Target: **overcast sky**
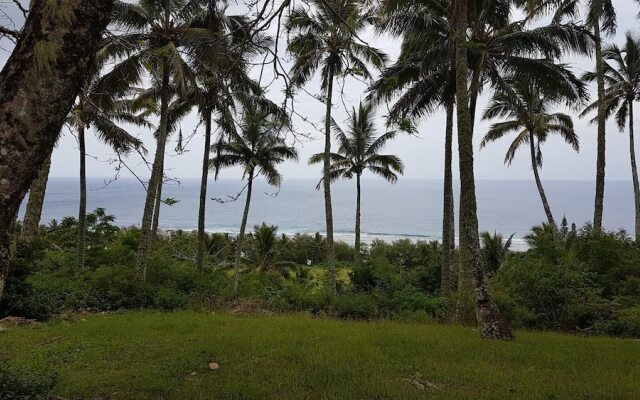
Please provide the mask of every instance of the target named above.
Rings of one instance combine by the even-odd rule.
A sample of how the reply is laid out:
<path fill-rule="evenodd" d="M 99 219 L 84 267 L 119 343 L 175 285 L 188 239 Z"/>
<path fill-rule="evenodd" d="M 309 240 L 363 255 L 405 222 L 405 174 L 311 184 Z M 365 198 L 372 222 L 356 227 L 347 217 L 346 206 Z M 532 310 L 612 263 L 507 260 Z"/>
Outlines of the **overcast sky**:
<path fill-rule="evenodd" d="M 388 145 L 386 152 L 400 156 L 406 164 L 405 178 L 418 179 L 441 179 L 443 169 L 444 113 L 439 113 L 422 121 L 418 127 L 418 136 L 403 136 Z M 596 145 L 596 127 L 574 115 L 574 122 L 580 138 L 581 149 L 578 155 L 567 145 L 556 138 L 550 140 L 544 147 L 544 164 L 542 175 L 544 179 L 566 179 L 593 180 L 595 175 Z M 527 152 L 523 150 L 509 168 L 502 163 L 510 139 L 495 142 L 480 152 L 478 144 L 487 128 L 487 123 L 478 121 L 476 131 L 476 177 L 480 179 L 533 179 Z M 323 145 L 320 134 L 309 124 L 297 119 L 294 130 L 316 138 L 297 143 L 301 157 L 301 162 L 285 164 L 280 168 L 285 178 L 316 178 L 321 174 L 318 166 L 307 166 L 306 161 L 311 154 L 322 151 Z M 180 179 L 193 178 L 200 176 L 203 141 L 201 131 L 197 133 L 189 143 L 187 153 L 178 156 L 173 150 L 176 141 L 169 143 L 166 161 L 167 174 Z M 628 137 L 626 133 L 620 133 L 614 123 L 609 123 L 607 131 L 607 180 L 630 180 Z M 53 177 L 72 177 L 78 174 L 78 156 L 77 143 L 74 136 L 66 131 L 54 153 L 51 171 Z M 87 175 L 91 177 L 112 177 L 115 171 L 105 160 L 113 158 L 113 153 L 89 133 L 87 139 L 87 152 L 94 157 L 87 160 Z M 342 95 L 336 93 L 337 100 L 334 109 L 335 119 L 344 126 L 345 115 L 345 105 L 349 108 L 357 104 L 364 95 L 366 84 L 347 78 Z M 633 0 L 614 0 L 618 15 L 618 33 L 611 41 L 621 44 L 626 31 L 636 31 L 638 24 L 636 15 L 640 8 Z M 296 99 L 296 112 L 307 117 L 311 121 L 321 126 L 324 112 L 324 105 L 309 94 L 302 92 Z M 398 56 L 400 40 L 386 37 L 379 37 L 369 34 L 364 37 L 370 44 L 383 50 L 394 60 Z M 574 58 L 563 60 L 571 64 L 577 75 L 593 68 L 593 61 L 587 58 Z M 192 114 L 183 121 L 181 127 L 185 137 L 191 135 L 198 123 L 197 115 Z M 143 139 L 146 147 L 153 154 L 154 146 L 150 130 L 134 129 L 132 133 Z M 138 158 L 130 157 L 127 162 L 141 177 L 149 174 Z M 269 97 L 276 101 L 282 101 L 280 86 L 276 83 L 270 88 Z M 4 63 L 8 55 L 7 42 L 0 42 L 0 64 Z M 223 178 L 240 178 L 239 170 L 230 170 L 223 173 Z M 319 93 L 317 80 L 310 83 L 306 88 L 312 94 Z M 485 108 L 487 98 L 482 98 L 479 105 L 479 111 Z M 381 118 L 385 113 L 384 108 L 380 108 L 377 113 Z M 382 134 L 383 124 L 380 117 L 379 129 Z"/>

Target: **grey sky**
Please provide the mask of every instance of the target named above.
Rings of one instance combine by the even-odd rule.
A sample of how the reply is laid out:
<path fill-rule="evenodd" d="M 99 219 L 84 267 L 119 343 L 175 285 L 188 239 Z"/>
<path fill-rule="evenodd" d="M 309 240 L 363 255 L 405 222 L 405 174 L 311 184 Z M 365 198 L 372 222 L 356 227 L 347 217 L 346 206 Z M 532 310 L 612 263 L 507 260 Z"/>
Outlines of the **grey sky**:
<path fill-rule="evenodd" d="M 444 123 L 444 113 L 439 113 L 419 123 L 419 137 L 407 136 L 401 137 L 388 145 L 386 152 L 399 155 L 406 164 L 405 178 L 441 178 L 443 169 Z M 569 179 L 592 180 L 595 175 L 596 141 L 596 127 L 574 115 L 574 121 L 581 140 L 581 151 L 577 155 L 563 142 L 554 137 L 544 147 L 544 164 L 542 175 L 544 179 Z M 487 128 L 487 123 L 479 121 L 476 130 L 476 176 L 480 179 L 531 179 L 530 163 L 526 153 L 520 154 L 508 169 L 503 163 L 504 154 L 509 143 L 508 139 L 491 144 L 480 152 L 478 144 Z M 628 137 L 626 133 L 620 133 L 614 123 L 609 123 L 607 133 L 607 180 L 630 180 Z M 305 140 L 297 144 L 302 158 L 299 163 L 288 163 L 282 166 L 281 170 L 285 178 L 317 178 L 320 172 L 319 166 L 306 166 L 308 156 L 322 150 L 321 134 L 310 125 L 299 120 L 295 122 L 296 131 L 313 136 L 316 140 Z M 187 153 L 178 156 L 173 151 L 175 140 L 169 146 L 166 162 L 167 174 L 182 179 L 200 176 L 203 140 L 199 131 L 190 142 Z M 53 155 L 51 176 L 62 177 L 76 176 L 78 169 L 78 155 L 76 139 L 66 131 Z M 614 0 L 618 16 L 618 34 L 610 40 L 620 44 L 626 31 L 636 31 L 638 24 L 636 15 L 640 8 L 633 0 Z M 345 116 L 344 103 L 349 108 L 356 105 L 363 95 L 366 84 L 348 78 L 341 99 L 337 101 L 334 110 L 335 120 L 344 125 Z M 296 99 L 296 112 L 321 126 L 323 117 L 324 105 L 310 95 L 301 92 Z M 388 53 L 393 61 L 398 54 L 400 39 L 375 36 L 369 33 L 364 40 Z M 91 177 L 108 177 L 114 174 L 113 168 L 107 163 L 87 158 L 87 175 Z M 101 161 L 114 157 L 111 151 L 89 134 L 87 140 L 87 152 Z M 593 61 L 587 58 L 575 58 L 563 60 L 571 64 L 577 74 L 592 69 Z M 154 148 L 151 133 L 147 130 L 135 129 L 131 131 L 142 139 L 152 155 Z M 185 137 L 191 134 L 198 122 L 196 115 L 192 114 L 182 122 L 182 130 Z M 127 162 L 141 176 L 149 175 L 138 158 L 130 157 Z M 279 83 L 270 88 L 269 95 L 273 100 L 282 101 Z M 309 93 L 316 95 L 319 91 L 316 80 L 306 87 Z M 224 178 L 239 178 L 240 174 L 237 170 L 224 171 Z M 0 63 L 4 63 L 8 54 L 5 50 L 0 50 Z M 480 101 L 479 110 L 483 109 L 487 101 L 485 97 Z M 378 111 L 380 118 L 386 113 L 382 106 Z M 383 125 L 381 120 L 379 125 L 382 134 Z M 6 43 L 0 42 L 1 46 L 7 48 Z"/>

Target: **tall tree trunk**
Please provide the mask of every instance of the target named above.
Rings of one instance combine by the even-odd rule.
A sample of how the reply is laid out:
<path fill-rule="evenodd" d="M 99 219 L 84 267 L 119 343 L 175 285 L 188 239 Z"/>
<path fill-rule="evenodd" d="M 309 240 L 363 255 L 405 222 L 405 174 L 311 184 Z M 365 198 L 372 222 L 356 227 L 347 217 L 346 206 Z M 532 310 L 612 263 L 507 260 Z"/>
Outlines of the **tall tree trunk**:
<path fill-rule="evenodd" d="M 441 291 L 444 295 L 450 293 L 452 288 L 452 257 L 453 249 L 451 244 L 454 240 L 453 235 L 453 218 L 454 211 L 452 163 L 453 117 L 454 110 L 453 99 L 446 104 L 445 154 L 444 177 L 443 215 L 442 256 L 441 281 Z"/>
<path fill-rule="evenodd" d="M 593 27 L 595 40 L 595 49 L 597 84 L 598 107 L 597 114 L 597 160 L 596 179 L 595 202 L 593 227 L 595 232 L 600 232 L 602 229 L 602 224 L 604 204 L 606 155 L 606 121 L 605 98 L 604 67 L 602 53 L 601 33 L 598 19 L 596 18 L 593 23 Z"/>
<path fill-rule="evenodd" d="M 629 101 L 629 133 L 630 153 L 630 157 L 632 174 L 634 195 L 635 215 L 635 235 L 636 241 L 640 241 L 640 187 L 637 169 L 635 152 L 634 129 L 634 124 L 633 101 Z"/>
<path fill-rule="evenodd" d="M 532 167 L 536 184 L 543 206 L 549 225 L 553 228 L 554 231 L 557 231 L 557 226 L 552 214 L 550 206 L 547 198 L 539 175 L 538 166 L 536 159 L 535 138 L 534 134 L 530 130 L 529 137 L 530 147 L 530 151 Z"/>
<path fill-rule="evenodd" d="M 113 0 L 77 0 L 64 2 L 65 13 L 51 12 L 51 1 L 33 0 L 30 5 L 30 11 L 19 39 L 11 55 L 0 72 L 0 298 L 3 292 L 8 272 L 8 264 L 15 220 L 21 203 L 27 191 L 52 151 L 61 129 L 93 61 L 103 32 L 109 20 L 113 4 Z M 50 49 L 46 57 L 35 49 Z"/>
<path fill-rule="evenodd" d="M 483 55 L 478 61 L 476 65 L 474 65 L 472 75 L 470 87 L 470 91 L 469 110 L 471 122 L 471 131 L 473 132 L 475 128 L 477 106 L 477 102 L 481 87 L 482 79 L 482 69 L 484 62 Z"/>
<path fill-rule="evenodd" d="M 336 292 L 335 250 L 334 248 L 333 225 L 333 221 L 330 172 L 331 162 L 330 158 L 331 148 L 331 121 L 332 99 L 333 86 L 334 76 L 333 65 L 330 61 L 327 83 L 328 81 L 326 100 L 325 133 L 325 143 L 323 159 L 323 184 L 325 207 L 327 246 L 327 260 L 329 283 L 332 291 Z"/>
<path fill-rule="evenodd" d="M 37 178 L 33 182 L 29 190 L 29 197 L 22 226 L 21 239 L 27 242 L 31 241 L 37 234 L 40 224 L 41 217 L 51 163 L 51 155 L 49 155 L 39 172 Z"/>
<path fill-rule="evenodd" d="M 85 248 L 86 220 L 86 160 L 85 137 L 85 126 L 81 125 L 78 130 L 78 137 L 80 157 L 80 195 L 78 221 L 77 268 L 83 268 L 85 264 Z"/>
<path fill-rule="evenodd" d="M 244 211 L 239 234 L 237 240 L 236 256 L 235 258 L 234 269 L 233 286 L 234 294 L 238 293 L 239 282 L 242 253 L 244 248 L 244 240 L 247 221 L 249 212 L 252 193 L 253 171 L 251 171 L 248 176 L 247 193 Z"/>
<path fill-rule="evenodd" d="M 162 155 L 162 159 L 160 162 L 160 169 L 162 173 L 160 180 L 158 181 L 158 185 L 156 189 L 153 218 L 152 223 L 152 231 L 151 233 L 152 239 L 156 239 L 159 226 L 159 217 L 162 204 L 162 194 L 164 179 L 164 160 L 165 156 L 164 151 Z"/>
<path fill-rule="evenodd" d="M 356 267 L 360 266 L 361 239 L 361 175 L 357 174 L 356 178 L 357 186 L 356 212 L 355 223 L 355 258 L 354 263 Z"/>
<path fill-rule="evenodd" d="M 460 181 L 461 185 L 460 206 L 460 248 L 461 268 L 470 268 L 474 289 L 476 317 L 481 337 L 495 339 L 512 339 L 513 335 L 506 321 L 502 316 L 493 302 L 486 286 L 479 241 L 474 169 L 473 138 L 471 119 L 469 111 L 468 92 L 468 74 L 466 42 L 467 12 L 467 0 L 455 0 L 456 32 L 456 90 Z"/>
<path fill-rule="evenodd" d="M 205 222 L 206 202 L 208 178 L 210 154 L 211 128 L 212 123 L 211 118 L 211 110 L 206 110 L 205 115 L 205 139 L 203 159 L 200 192 L 200 197 L 198 219 L 198 229 L 197 236 L 198 246 L 196 263 L 198 270 L 202 271 L 204 269 L 205 235 Z"/>
<path fill-rule="evenodd" d="M 168 108 L 170 95 L 169 80 L 169 68 L 167 60 L 163 60 L 162 65 L 163 75 L 162 79 L 161 96 L 160 130 L 157 142 L 157 146 L 151 176 L 148 184 L 143 216 L 137 256 L 137 270 L 139 278 L 143 281 L 146 281 L 148 261 L 150 253 L 152 241 L 152 221 L 157 194 L 157 188 L 163 177 L 163 161 L 167 138 L 168 116 Z"/>

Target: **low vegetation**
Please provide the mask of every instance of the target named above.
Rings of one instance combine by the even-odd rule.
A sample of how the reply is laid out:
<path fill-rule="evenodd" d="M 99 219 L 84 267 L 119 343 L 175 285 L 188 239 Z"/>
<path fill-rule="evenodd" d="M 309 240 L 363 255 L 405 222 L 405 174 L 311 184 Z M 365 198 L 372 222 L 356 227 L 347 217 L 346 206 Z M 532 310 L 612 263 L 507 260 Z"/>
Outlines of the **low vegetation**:
<path fill-rule="evenodd" d="M 446 295 L 440 292 L 442 254 L 440 244 L 401 240 L 391 243 L 376 241 L 362 250 L 362 266 L 353 267 L 354 248 L 346 243 L 337 243 L 338 291 L 329 290 L 324 238 L 319 235 L 278 235 L 276 227 L 263 224 L 245 237 L 239 286 L 236 294 L 232 284 L 237 242 L 233 236 L 222 234 L 206 235 L 205 269 L 195 268 L 197 237 L 195 233 L 176 231 L 158 237 L 152 253 L 146 283 L 136 279 L 135 256 L 139 230 L 117 228 L 113 217 L 100 208 L 88 215 L 86 267 L 78 270 L 75 265 L 77 221 L 71 217 L 42 228 L 30 243 L 18 242 L 5 295 L 0 304 L 0 316 L 12 315 L 48 321 L 65 312 L 94 312 L 149 309 L 164 310 L 227 310 L 239 307 L 278 312 L 303 312 L 345 319 L 373 320 L 378 319 L 431 322 L 448 322 L 456 319 L 472 325 L 474 321 L 472 300 L 464 291 Z M 640 248 L 623 232 L 594 235 L 589 225 L 581 229 L 569 228 L 565 221 L 559 231 L 548 225 L 534 228 L 528 239 L 530 250 L 514 253 L 499 235 L 483 234 L 484 262 L 490 285 L 500 309 L 515 328 L 630 337 L 640 337 Z"/>

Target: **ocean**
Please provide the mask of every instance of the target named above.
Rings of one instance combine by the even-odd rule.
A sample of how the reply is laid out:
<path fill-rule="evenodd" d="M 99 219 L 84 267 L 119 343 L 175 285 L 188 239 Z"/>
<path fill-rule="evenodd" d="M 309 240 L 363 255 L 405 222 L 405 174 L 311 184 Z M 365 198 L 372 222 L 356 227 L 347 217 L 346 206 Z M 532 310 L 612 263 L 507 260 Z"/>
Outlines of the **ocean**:
<path fill-rule="evenodd" d="M 364 243 L 379 239 L 390 241 L 402 238 L 427 241 L 440 239 L 442 220 L 442 181 L 404 179 L 393 185 L 374 179 L 362 181 L 362 235 Z M 255 182 L 248 225 L 249 229 L 262 222 L 278 226 L 280 234 L 324 232 L 324 205 L 322 192 L 315 189 L 317 180 L 290 179 L 284 181 L 280 191 L 259 180 Z M 545 218 L 540 199 L 533 181 L 498 180 L 477 180 L 478 210 L 480 229 L 509 235 L 514 234 L 516 249 L 525 246 L 523 239 L 532 226 L 540 224 Z M 101 207 L 115 216 L 118 226 L 140 225 L 145 193 L 138 180 L 122 178 L 105 186 L 105 178 L 88 178 L 88 211 Z M 579 226 L 592 218 L 594 185 L 591 181 L 549 181 L 543 182 L 554 214 L 559 223 L 564 214 L 570 223 L 574 222 Z M 232 202 L 231 198 L 244 188 L 245 182 L 224 179 L 209 182 L 206 221 L 206 231 L 236 233 L 239 229 L 245 197 Z M 191 230 L 197 227 L 199 179 L 186 179 L 179 182 L 167 182 L 163 189 L 163 198 L 175 198 L 178 202 L 172 206 L 162 205 L 159 227 L 164 230 Z M 634 218 L 632 182 L 612 181 L 606 184 L 604 224 L 610 230 L 624 229 L 633 233 Z M 50 178 L 43 207 L 42 224 L 68 216 L 77 216 L 79 183 L 77 178 Z M 354 237 L 355 205 L 355 182 L 343 181 L 333 185 L 334 226 L 336 239 L 352 242 Z M 25 200 L 19 217 L 24 213 Z M 211 198 L 226 200 L 221 203 Z"/>

